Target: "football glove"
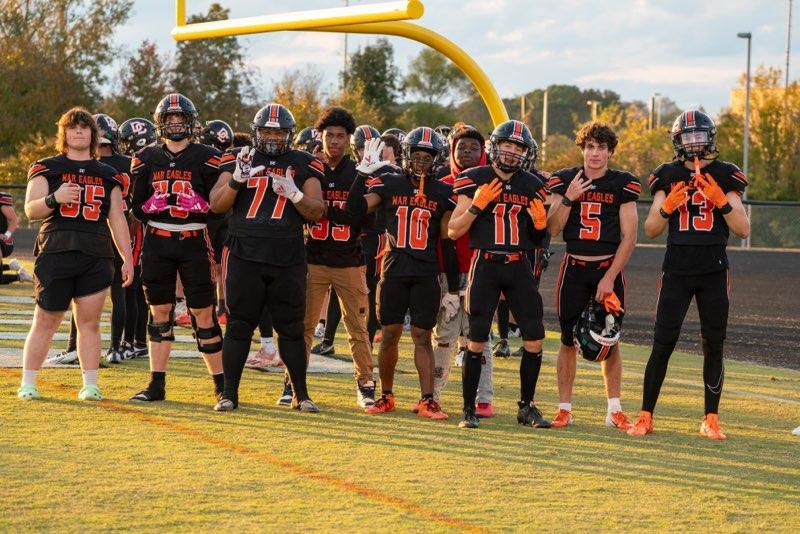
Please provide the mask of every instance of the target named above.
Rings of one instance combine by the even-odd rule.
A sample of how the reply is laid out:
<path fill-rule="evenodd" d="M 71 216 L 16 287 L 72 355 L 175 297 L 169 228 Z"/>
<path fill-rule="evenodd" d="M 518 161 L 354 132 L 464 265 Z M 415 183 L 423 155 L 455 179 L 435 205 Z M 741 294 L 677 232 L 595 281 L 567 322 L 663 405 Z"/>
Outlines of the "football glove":
<path fill-rule="evenodd" d="M 294 203 L 300 202 L 304 195 L 297 186 L 294 181 L 294 170 L 292 166 L 287 167 L 285 176 L 281 176 L 274 173 L 269 173 L 272 180 L 272 188 L 275 193 L 288 199 Z"/>
<path fill-rule="evenodd" d="M 458 294 L 449 293 L 445 293 L 442 298 L 441 305 L 445 315 L 445 320 L 448 321 L 452 320 L 457 314 L 460 308 L 460 298 Z"/>
<path fill-rule="evenodd" d="M 391 163 L 382 159 L 385 144 L 378 138 L 372 138 L 365 142 L 363 157 L 359 164 L 356 168 L 358 172 L 367 175 L 371 175 L 379 169 Z"/>
<path fill-rule="evenodd" d="M 727 196 L 710 174 L 696 174 L 695 179 L 696 187 L 700 190 L 703 195 L 710 200 L 718 208 L 723 208 L 728 202 Z"/>
<path fill-rule="evenodd" d="M 536 230 L 544 230 L 547 226 L 547 211 L 542 200 L 535 198 L 529 204 L 528 211 L 532 219 Z"/>
<path fill-rule="evenodd" d="M 169 194 L 155 191 L 152 196 L 148 198 L 142 206 L 142 210 L 144 213 L 151 214 L 162 212 L 169 208 L 168 201 Z"/>
<path fill-rule="evenodd" d="M 612 292 L 603 299 L 602 303 L 606 311 L 615 315 L 619 315 L 620 313 L 624 312 L 620 301 L 616 294 Z"/>
<path fill-rule="evenodd" d="M 476 190 L 473 198 L 472 205 L 482 211 L 487 207 L 489 203 L 497 199 L 502 191 L 502 184 L 500 178 L 494 178 L 491 183 L 479 186 Z"/>
<path fill-rule="evenodd" d="M 207 213 L 210 208 L 209 203 L 199 195 L 195 190 L 190 193 L 178 193 L 178 206 L 185 211 L 192 213 Z"/>
<path fill-rule="evenodd" d="M 689 199 L 688 190 L 690 185 L 684 182 L 681 182 L 676 185 L 673 185 L 663 204 L 661 209 L 668 214 L 672 213 L 682 205 L 684 205 Z"/>
<path fill-rule="evenodd" d="M 255 153 L 255 148 L 245 146 L 238 152 L 236 159 L 236 166 L 233 174 L 233 178 L 236 182 L 243 183 L 247 181 L 250 177 L 255 175 L 264 170 L 265 167 L 263 165 L 252 168 L 252 160 Z"/>

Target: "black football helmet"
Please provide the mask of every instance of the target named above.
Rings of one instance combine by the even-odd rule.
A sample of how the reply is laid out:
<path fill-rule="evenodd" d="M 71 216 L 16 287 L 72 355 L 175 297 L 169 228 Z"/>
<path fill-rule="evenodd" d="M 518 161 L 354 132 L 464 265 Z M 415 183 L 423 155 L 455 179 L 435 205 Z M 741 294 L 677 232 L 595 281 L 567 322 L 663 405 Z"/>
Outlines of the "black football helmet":
<path fill-rule="evenodd" d="M 116 121 L 107 114 L 100 113 L 98 114 L 92 115 L 99 129 L 99 144 L 111 144 L 113 152 L 118 152 L 118 148 L 119 130 Z"/>
<path fill-rule="evenodd" d="M 401 143 L 401 155 L 402 167 L 406 174 L 418 178 L 430 174 L 442 149 L 443 144 L 439 135 L 432 129 L 428 127 L 419 127 L 412 130 L 406 135 Z M 421 150 L 426 151 L 434 157 L 434 160 L 427 169 L 414 168 L 412 160 L 412 152 Z"/>
<path fill-rule="evenodd" d="M 494 165 L 502 171 L 512 173 L 533 165 L 538 155 L 538 147 L 528 127 L 520 121 L 514 120 L 509 120 L 500 124 L 495 128 L 486 144 L 486 151 L 489 158 Z M 509 141 L 522 146 L 526 149 L 521 155 L 504 151 L 500 152 L 499 143 L 503 141 Z M 501 156 L 511 156 L 513 163 L 503 163 Z"/>
<path fill-rule="evenodd" d="M 213 146 L 223 152 L 232 146 L 233 142 L 233 131 L 227 122 L 220 120 L 211 120 L 206 122 L 204 127 L 201 132 L 200 142 L 207 145 Z"/>
<path fill-rule="evenodd" d="M 702 159 L 715 159 L 718 155 L 716 144 L 716 127 L 714 121 L 706 114 L 697 110 L 686 110 L 675 119 L 671 131 L 671 136 L 676 159 L 682 161 L 691 160 L 696 157 Z"/>
<path fill-rule="evenodd" d="M 294 146 L 301 150 L 311 153 L 315 144 L 320 143 L 321 145 L 321 140 L 319 132 L 314 127 L 305 127 L 294 137 L 293 146 Z"/>
<path fill-rule="evenodd" d="M 257 112 L 251 125 L 254 144 L 257 149 L 267 155 L 272 156 L 278 156 L 288 151 L 291 147 L 292 140 L 295 133 L 296 123 L 292 113 L 284 106 L 276 103 L 272 103 L 263 107 Z M 280 141 L 270 141 L 259 136 L 259 129 L 279 129 L 285 133 L 284 139 Z"/>
<path fill-rule="evenodd" d="M 434 131 L 440 135 L 443 139 L 447 140 L 450 134 L 453 129 L 451 126 L 445 125 L 439 125 L 434 128 Z"/>
<path fill-rule="evenodd" d="M 355 131 L 351 136 L 350 144 L 353 154 L 357 154 L 357 150 L 360 150 L 364 148 L 366 141 L 375 138 L 379 138 L 381 135 L 377 129 L 369 125 L 362 125 L 357 127 Z"/>
<path fill-rule="evenodd" d="M 157 142 L 158 138 L 155 125 L 150 120 L 143 118 L 137 117 L 126 120 L 119 128 L 119 137 L 120 147 L 123 153 L 127 155 L 132 155 L 138 152 L 143 148 Z"/>
<path fill-rule="evenodd" d="M 153 115 L 159 137 L 174 141 L 179 141 L 185 139 L 191 139 L 194 134 L 194 128 L 197 121 L 198 113 L 194 105 L 191 100 L 179 93 L 171 93 L 163 98 L 158 104 Z M 180 123 L 173 123 L 167 124 L 167 117 L 174 114 L 182 115 L 184 120 Z"/>
<path fill-rule="evenodd" d="M 612 313 L 606 311 L 603 305 L 592 298 L 581 314 L 573 330 L 573 336 L 575 347 L 586 360 L 599 362 L 605 360 L 612 352 L 613 347 L 619 342 L 621 330 L 621 318 Z"/>
<path fill-rule="evenodd" d="M 402 144 L 402 142 L 406 136 L 406 132 L 398 128 L 390 128 L 386 130 L 380 135 L 385 135 L 389 134 L 393 135 L 398 138 L 398 139 Z"/>

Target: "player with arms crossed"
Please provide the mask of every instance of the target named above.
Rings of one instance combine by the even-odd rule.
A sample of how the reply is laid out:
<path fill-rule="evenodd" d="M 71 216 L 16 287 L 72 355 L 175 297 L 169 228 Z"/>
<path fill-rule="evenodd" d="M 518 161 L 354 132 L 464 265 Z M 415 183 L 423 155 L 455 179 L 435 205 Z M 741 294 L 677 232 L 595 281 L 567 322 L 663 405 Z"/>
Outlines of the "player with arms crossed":
<path fill-rule="evenodd" d="M 750 233 L 750 223 L 740 197 L 748 184 L 747 177 L 733 164 L 717 160 L 716 127 L 712 119 L 700 111 L 688 110 L 677 117 L 672 128 L 672 140 L 675 152 L 675 159 L 658 167 L 648 179 L 654 200 L 643 229 L 651 240 L 667 229 L 668 235 L 656 313 L 653 348 L 645 370 L 642 409 L 634 427 L 627 431 L 632 435 L 646 435 L 653 431 L 653 413 L 667 369 L 669 359 L 679 338 L 681 327 L 692 298 L 696 299 L 700 319 L 702 348 L 704 356 L 703 374 L 705 397 L 705 415 L 701 421 L 700 433 L 715 441 L 727 439 L 719 426 L 718 411 L 724 378 L 723 345 L 726 334 L 731 283 L 726 250 L 730 231 L 745 239 Z"/>

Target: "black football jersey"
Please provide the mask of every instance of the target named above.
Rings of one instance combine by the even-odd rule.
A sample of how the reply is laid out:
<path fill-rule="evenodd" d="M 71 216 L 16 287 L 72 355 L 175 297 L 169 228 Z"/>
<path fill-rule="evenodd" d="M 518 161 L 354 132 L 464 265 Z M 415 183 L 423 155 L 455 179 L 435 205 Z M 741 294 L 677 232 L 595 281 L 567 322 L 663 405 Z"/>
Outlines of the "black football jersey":
<path fill-rule="evenodd" d="M 362 222 L 360 217 L 354 217 L 344 209 L 347 198 L 357 174 L 356 165 L 349 157 L 345 157 L 334 170 L 316 160 L 311 163 L 316 166 L 322 165 L 325 174 L 321 184 L 323 197 L 327 210 L 327 214 L 308 226 L 307 255 L 308 263 L 336 267 L 350 267 L 364 264 L 360 235 Z"/>
<path fill-rule="evenodd" d="M 303 229 L 306 221 L 290 200 L 273 192 L 270 173 L 284 176 L 290 166 L 294 172 L 294 182 L 301 191 L 306 180 L 311 179 L 324 180 L 323 164 L 307 153 L 295 149 L 279 156 L 270 157 L 257 150 L 253 158 L 252 167 L 265 166 L 264 170 L 249 178 L 238 191 L 229 217 L 228 228 L 229 237 L 227 245 L 231 253 L 244 259 L 280 266 L 294 265 L 306 261 Z M 222 163 L 222 171 L 234 172 L 235 167 L 235 155 Z"/>
<path fill-rule="evenodd" d="M 723 216 L 711 201 L 707 199 L 699 190 L 694 189 L 689 192 L 689 201 L 671 214 L 668 225 L 667 244 L 686 245 L 727 245 L 729 234 L 729 228 Z M 741 195 L 749 182 L 740 169 L 732 163 L 715 160 L 702 169 L 703 173 L 710 174 L 725 193 L 733 191 Z M 660 165 L 648 179 L 651 192 L 664 191 L 667 195 L 675 183 L 692 181 L 694 170 L 687 169 L 681 162 L 671 162 Z"/>
<path fill-rule="evenodd" d="M 544 201 L 546 192 L 543 178 L 538 175 L 523 171 L 517 171 L 508 181 L 504 182 L 502 191 L 497 201 L 493 201 L 477 216 L 469 230 L 470 248 L 495 251 L 533 250 L 540 245 L 547 229 L 539 231 L 534 229 L 533 222 L 527 209 L 534 197 Z M 465 171 L 455 178 L 453 189 L 456 194 L 472 197 L 479 186 L 490 183 L 497 176 L 492 166 L 479 166 Z"/>
<path fill-rule="evenodd" d="M 14 206 L 13 196 L 8 193 L 4 192 L 0 192 L 0 208 L 4 206 Z M 4 213 L 0 210 L 0 233 L 5 233 L 8 229 L 8 221 Z"/>
<path fill-rule="evenodd" d="M 40 228 L 34 253 L 45 253 L 77 250 L 93 256 L 106 257 L 113 257 L 113 244 L 107 220 L 111 204 L 111 191 L 116 187 L 122 187 L 125 178 L 113 168 L 96 160 L 77 161 L 68 159 L 64 154 L 38 161 L 31 166 L 28 175 L 28 181 L 38 177 L 44 177 L 48 183 L 48 194 L 54 193 L 65 181 L 81 185 L 80 202 L 61 204 L 48 216 L 44 219 Z"/>
<path fill-rule="evenodd" d="M 119 175 L 123 180 L 121 193 L 123 198 L 123 209 L 126 213 L 130 207 L 130 203 L 129 201 L 131 180 L 129 174 L 130 171 L 132 158 L 122 154 L 114 154 L 110 156 L 102 156 L 98 159 L 118 171 Z"/>
<path fill-rule="evenodd" d="M 178 193 L 188 194 L 195 191 L 207 201 L 220 173 L 221 153 L 215 148 L 197 143 L 190 143 L 184 150 L 177 154 L 173 154 L 166 149 L 166 145 L 146 147 L 133 158 L 131 164 L 131 176 L 133 181 L 132 210 L 135 217 L 143 222 L 150 221 L 179 225 L 190 223 L 205 223 L 208 215 L 204 213 L 190 213 L 178 207 Z M 142 205 L 157 191 L 169 194 L 168 203 L 170 208 L 159 213 L 147 214 L 142 211 Z"/>
<path fill-rule="evenodd" d="M 437 275 L 439 271 L 438 248 L 442 218 L 456 207 L 452 197 L 452 188 L 447 184 L 436 181 L 426 181 L 423 187 L 424 196 L 419 196 L 419 191 L 404 174 L 382 174 L 367 181 L 368 193 L 374 193 L 380 196 L 381 203 L 377 210 L 381 212 L 386 225 L 387 244 L 382 266 L 382 277 L 396 277 Z"/>
<path fill-rule="evenodd" d="M 563 230 L 563 238 L 566 243 L 566 251 L 572 254 L 592 256 L 611 254 L 615 253 L 621 241 L 619 211 L 621 204 L 636 201 L 641 194 L 641 184 L 635 176 L 627 172 L 609 169 L 603 177 L 594 180 L 591 189 L 576 199 L 570 209 L 569 216 Z M 582 167 L 575 167 L 560 170 L 553 174 L 548 183 L 548 189 L 553 193 L 563 196 L 570 184 Z"/>

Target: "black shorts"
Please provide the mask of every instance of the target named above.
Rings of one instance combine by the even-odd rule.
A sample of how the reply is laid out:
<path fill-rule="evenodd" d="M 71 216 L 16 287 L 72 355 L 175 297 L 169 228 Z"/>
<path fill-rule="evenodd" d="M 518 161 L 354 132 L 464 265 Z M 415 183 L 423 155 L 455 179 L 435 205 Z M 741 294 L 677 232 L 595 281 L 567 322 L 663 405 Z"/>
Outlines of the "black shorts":
<path fill-rule="evenodd" d="M 302 340 L 304 329 L 307 277 L 307 265 L 275 266 L 243 259 L 232 254 L 225 248 L 222 254 L 222 273 L 229 328 L 232 321 L 244 321 L 252 332 L 259 324 L 265 311 L 272 317 L 272 325 L 279 336 Z"/>
<path fill-rule="evenodd" d="M 144 238 L 142 250 L 142 281 L 147 302 L 151 305 L 174 304 L 176 292 L 176 276 L 180 274 L 188 308 L 205 308 L 212 305 L 215 289 L 215 276 L 213 266 L 213 259 L 206 230 L 192 231 L 191 235 L 183 237 L 176 233 L 169 237 L 154 234 L 152 226 L 144 230 Z"/>
<path fill-rule="evenodd" d="M 214 260 L 217 264 L 221 264 L 222 252 L 223 248 L 228 236 L 228 217 L 219 219 L 213 218 L 209 218 L 207 225 L 210 243 L 213 251 Z"/>
<path fill-rule="evenodd" d="M 14 248 L 14 243 L 9 244 L 0 241 L 0 258 L 6 258 L 10 256 L 13 252 Z"/>
<path fill-rule="evenodd" d="M 94 294 L 107 288 L 111 285 L 114 275 L 114 266 L 112 258 L 102 258 L 88 255 L 78 251 L 69 251 L 65 252 L 39 254 L 36 258 L 34 268 L 34 283 L 35 299 L 38 306 L 47 311 L 59 312 L 68 310 L 72 299 Z"/>
<path fill-rule="evenodd" d="M 728 269 L 700 275 L 683 275 L 663 273 L 661 278 L 657 305 L 655 327 L 655 341 L 665 345 L 674 345 L 678 340 L 685 315 L 693 297 L 696 299 L 701 328 L 701 336 L 712 342 L 723 342 L 726 336 L 731 284 L 730 272 Z"/>
<path fill-rule="evenodd" d="M 523 251 L 508 256 L 508 261 L 500 254 L 493 254 L 479 250 L 474 253 L 469 273 L 465 301 L 465 307 L 469 317 L 469 340 L 483 344 L 488 339 L 495 311 L 502 292 L 521 331 L 523 339 L 527 341 L 536 341 L 544 338 L 543 307 L 541 296 L 538 291 L 538 284 L 531 255 Z"/>
<path fill-rule="evenodd" d="M 437 275 L 430 276 L 417 276 L 381 278 L 377 285 L 378 319 L 381 325 L 385 326 L 390 325 L 403 324 L 406 312 L 410 310 L 411 324 L 425 330 L 431 330 L 436 324 L 441 301 L 441 288 Z"/>
<path fill-rule="evenodd" d="M 570 347 L 574 346 L 574 339 L 573 330 L 581 314 L 590 300 L 595 297 L 598 284 L 612 263 L 613 258 L 597 261 L 591 261 L 579 260 L 566 253 L 561 264 L 556 285 L 556 309 L 560 324 L 562 344 Z M 625 307 L 625 277 L 621 271 L 614 280 L 614 292 L 619 299 L 623 308 Z M 620 321 L 625 314 L 620 315 Z"/>

